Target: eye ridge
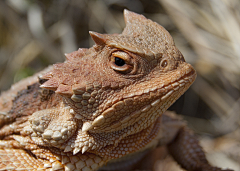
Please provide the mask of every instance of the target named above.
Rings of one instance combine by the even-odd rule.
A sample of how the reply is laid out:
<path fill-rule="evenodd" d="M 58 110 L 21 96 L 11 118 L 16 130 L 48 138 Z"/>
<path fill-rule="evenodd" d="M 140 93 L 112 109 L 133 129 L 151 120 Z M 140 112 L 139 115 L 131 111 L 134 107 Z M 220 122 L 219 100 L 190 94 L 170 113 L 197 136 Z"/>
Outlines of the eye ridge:
<path fill-rule="evenodd" d="M 115 58 L 115 62 L 114 63 L 118 66 L 124 66 L 126 63 L 125 62 L 122 58 L 116 57 Z"/>

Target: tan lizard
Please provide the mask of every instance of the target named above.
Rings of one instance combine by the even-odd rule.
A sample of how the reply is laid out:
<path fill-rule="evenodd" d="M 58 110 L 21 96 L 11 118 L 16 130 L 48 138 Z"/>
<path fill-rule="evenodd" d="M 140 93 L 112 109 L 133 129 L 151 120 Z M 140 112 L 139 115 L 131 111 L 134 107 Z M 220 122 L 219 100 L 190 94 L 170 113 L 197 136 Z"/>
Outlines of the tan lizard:
<path fill-rule="evenodd" d="M 201 148 L 191 131 L 189 131 L 184 122 L 171 112 L 165 112 L 170 105 L 184 93 L 195 80 L 196 72 L 190 64 L 186 63 L 183 56 L 175 46 L 172 37 L 163 27 L 141 15 L 125 10 L 124 14 L 126 26 L 122 34 L 102 34 L 89 32 L 95 44 L 92 48 L 79 50 L 66 55 L 67 60 L 63 63 L 53 65 L 45 70 L 12 86 L 7 92 L 2 93 L 0 100 L 0 170 L 81 170 L 85 171 L 103 169 L 111 169 L 115 170 L 114 165 L 125 166 L 129 166 L 140 159 L 151 149 L 161 145 L 167 145 L 170 152 L 175 159 L 184 169 L 191 170 L 218 171 L 222 170 L 209 165 Z"/>

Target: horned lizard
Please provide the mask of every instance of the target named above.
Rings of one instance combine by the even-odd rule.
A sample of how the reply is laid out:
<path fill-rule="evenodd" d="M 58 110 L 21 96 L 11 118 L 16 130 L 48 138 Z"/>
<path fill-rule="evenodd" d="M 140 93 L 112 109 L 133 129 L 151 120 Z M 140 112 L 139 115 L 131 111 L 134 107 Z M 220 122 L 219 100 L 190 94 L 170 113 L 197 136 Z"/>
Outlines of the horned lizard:
<path fill-rule="evenodd" d="M 82 48 L 65 56 L 67 60 L 63 63 L 53 65 L 43 71 L 12 86 L 10 90 L 2 93 L 0 100 L 0 170 L 81 170 L 85 171 L 103 169 L 114 169 L 115 163 L 124 163 L 126 167 L 141 159 L 149 150 L 161 145 L 167 145 L 170 152 L 177 162 L 184 168 L 188 170 L 203 170 L 207 171 L 214 170 L 218 171 L 222 170 L 209 165 L 202 150 L 192 132 L 188 130 L 186 123 L 170 112 L 166 112 L 169 106 L 184 93 L 195 80 L 196 72 L 190 64 L 186 63 L 182 54 L 175 46 L 173 39 L 163 27 L 141 15 L 125 10 L 124 14 L 126 26 L 121 34 L 101 34 L 94 32 L 89 32 L 95 43 L 94 47 L 87 49 Z"/>

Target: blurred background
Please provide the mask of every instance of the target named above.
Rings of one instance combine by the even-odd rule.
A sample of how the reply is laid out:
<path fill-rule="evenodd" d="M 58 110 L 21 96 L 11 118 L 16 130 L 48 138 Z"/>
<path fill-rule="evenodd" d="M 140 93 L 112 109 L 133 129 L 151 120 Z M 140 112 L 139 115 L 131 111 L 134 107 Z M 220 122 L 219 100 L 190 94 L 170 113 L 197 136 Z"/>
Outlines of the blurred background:
<path fill-rule="evenodd" d="M 88 31 L 94 31 L 102 33 L 121 33 L 125 25 L 123 18 L 123 9 L 127 9 L 142 14 L 165 27 L 173 37 L 177 46 L 185 57 L 186 61 L 192 64 L 197 71 L 198 75 L 197 79 L 192 86 L 170 109 L 182 115 L 188 121 L 189 125 L 197 134 L 204 148 L 208 153 L 209 160 L 215 165 L 234 168 L 236 171 L 240 171 L 240 60 L 240 0 L 234 0 L 123 0 L 47 0 L 0 0 L 0 91 L 6 90 L 14 83 L 41 70 L 51 64 L 65 61 L 64 54 L 74 51 L 81 47 L 87 48 L 92 46 L 93 42 L 89 36 Z"/>

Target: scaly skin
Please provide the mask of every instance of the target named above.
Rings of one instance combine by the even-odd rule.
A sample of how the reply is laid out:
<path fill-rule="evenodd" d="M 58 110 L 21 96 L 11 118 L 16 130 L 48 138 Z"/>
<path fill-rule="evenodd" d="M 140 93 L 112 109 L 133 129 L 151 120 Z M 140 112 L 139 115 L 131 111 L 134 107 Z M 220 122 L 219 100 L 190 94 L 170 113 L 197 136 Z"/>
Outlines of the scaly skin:
<path fill-rule="evenodd" d="M 200 147 L 191 132 L 186 127 L 186 123 L 174 115 L 166 111 L 168 107 L 186 91 L 195 79 L 196 75 L 195 71 L 191 65 L 185 62 L 184 58 L 180 52 L 175 46 L 172 37 L 164 28 L 141 15 L 125 10 L 124 14 L 126 26 L 122 34 L 107 35 L 89 32 L 96 44 L 91 49 L 81 49 L 66 55 L 67 60 L 63 63 L 54 65 L 41 73 L 19 83 L 8 91 L 2 94 L 0 100 L 0 138 L 0 170 L 94 170 L 100 169 L 106 163 L 102 169 L 110 168 L 118 163 L 128 162 L 126 166 L 133 164 L 131 158 L 140 158 L 151 149 L 161 145 L 167 145 L 174 158 L 185 168 L 189 170 L 203 170 L 207 171 L 216 170 L 222 170 L 209 165 Z M 39 74 L 40 80 L 36 81 Z"/>

